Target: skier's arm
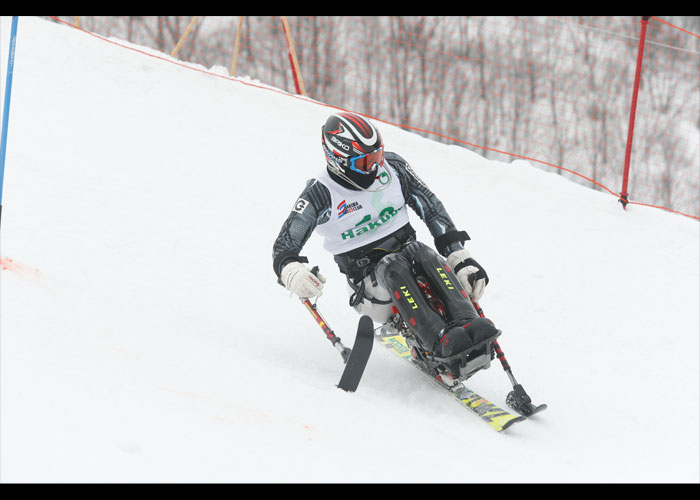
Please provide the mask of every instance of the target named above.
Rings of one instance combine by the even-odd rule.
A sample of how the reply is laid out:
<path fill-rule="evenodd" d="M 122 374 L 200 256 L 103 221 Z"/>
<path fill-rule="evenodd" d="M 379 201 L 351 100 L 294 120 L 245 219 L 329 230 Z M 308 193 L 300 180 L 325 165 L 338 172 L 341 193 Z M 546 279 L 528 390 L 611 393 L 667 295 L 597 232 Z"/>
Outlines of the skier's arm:
<path fill-rule="evenodd" d="M 422 182 L 404 159 L 393 153 L 386 153 L 386 157 L 397 170 L 405 201 L 419 216 L 426 224 L 435 240 L 435 246 L 439 253 L 446 257 L 448 263 L 471 298 L 476 301 L 480 299 L 489 280 L 485 270 L 471 256 L 470 252 L 464 247 L 463 243 L 470 239 L 466 232 L 457 230 L 442 203 L 432 191 Z"/>
<path fill-rule="evenodd" d="M 438 198 L 415 173 L 404 159 L 395 153 L 386 152 L 386 158 L 397 171 L 405 201 L 417 214 L 424 221 L 435 241 L 435 246 L 439 253 L 446 256 L 455 251 L 463 248 L 463 242 L 470 239 L 466 231 L 458 231 L 442 203 Z"/>
<path fill-rule="evenodd" d="M 279 234 L 273 245 L 273 266 L 275 274 L 279 277 L 283 268 L 291 262 L 307 262 L 306 258 L 299 255 L 303 247 L 318 224 L 325 221 L 325 218 L 329 217 L 331 201 L 330 194 L 325 186 L 315 180 L 310 180 L 296 201 L 292 210 L 283 224 Z"/>

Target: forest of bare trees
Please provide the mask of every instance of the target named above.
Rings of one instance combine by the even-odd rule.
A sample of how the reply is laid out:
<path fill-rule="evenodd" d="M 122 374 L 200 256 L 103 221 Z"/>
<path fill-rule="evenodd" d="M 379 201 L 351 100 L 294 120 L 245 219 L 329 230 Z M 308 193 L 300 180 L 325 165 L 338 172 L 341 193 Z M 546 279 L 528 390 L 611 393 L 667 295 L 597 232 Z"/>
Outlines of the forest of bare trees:
<path fill-rule="evenodd" d="M 565 170 L 573 171 L 620 193 L 641 17 L 489 17 L 467 16 L 411 17 L 340 17 L 288 16 L 288 20 L 307 95 L 320 101 L 422 131 L 434 140 L 461 144 L 484 156 L 509 161 L 507 154 L 538 160 L 532 163 L 598 190 L 598 186 Z M 650 21 L 647 33 L 631 163 L 629 199 L 662 206 L 695 216 L 700 216 L 700 37 L 700 16 L 660 16 Z M 294 92 L 294 84 L 279 16 L 198 17 L 176 57 L 208 68 L 221 67 L 230 72 L 238 29 L 241 35 L 235 73 Z M 89 31 L 170 53 L 188 27 L 191 17 L 165 16 L 77 17 L 64 15 L 61 20 Z"/>

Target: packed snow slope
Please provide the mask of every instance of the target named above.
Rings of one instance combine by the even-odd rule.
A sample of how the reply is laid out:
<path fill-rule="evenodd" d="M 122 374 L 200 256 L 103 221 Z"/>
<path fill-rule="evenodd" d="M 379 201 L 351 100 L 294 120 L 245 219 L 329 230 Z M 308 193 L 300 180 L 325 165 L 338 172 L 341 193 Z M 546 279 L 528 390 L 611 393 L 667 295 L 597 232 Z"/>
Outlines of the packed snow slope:
<path fill-rule="evenodd" d="M 387 150 L 401 153 L 442 200 L 458 226 L 472 235 L 468 247 L 492 279 L 480 304 L 503 332 L 500 340 L 517 377 L 536 401 L 549 403 L 548 411 L 499 435 L 411 367 L 376 346 L 356 394 L 335 388 L 344 365 L 302 304 L 276 283 L 271 264 L 271 245 L 306 181 L 324 166 L 318 132 L 333 108 L 240 80 L 221 78 L 107 43 L 79 31 L 36 18 L 21 17 L 19 26 L 2 212 L 0 462 L 1 482 L 699 482 L 699 222 L 656 209 L 630 205 L 625 212 L 614 198 L 520 162 L 491 162 L 458 146 L 442 145 L 379 121 Z M 346 283 L 314 234 L 303 252 L 329 278 L 318 308 L 348 346 L 353 343 L 358 317 L 347 305 Z M 471 379 L 469 386 L 501 405 L 511 385 L 497 362 Z M 10 18 L 2 17 L 2 84 L 5 80 Z M 424 224 L 411 212 L 420 239 L 433 243 Z"/>

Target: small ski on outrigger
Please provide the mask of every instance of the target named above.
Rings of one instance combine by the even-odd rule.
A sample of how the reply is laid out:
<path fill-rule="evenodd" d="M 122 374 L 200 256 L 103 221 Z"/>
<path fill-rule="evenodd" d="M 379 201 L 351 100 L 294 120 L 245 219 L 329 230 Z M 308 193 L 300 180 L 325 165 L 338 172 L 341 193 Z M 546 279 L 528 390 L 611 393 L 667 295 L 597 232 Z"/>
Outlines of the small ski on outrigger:
<path fill-rule="evenodd" d="M 493 340 L 493 345 L 497 356 L 513 387 L 513 390 L 509 392 L 506 398 L 506 404 L 511 408 L 525 417 L 529 417 L 547 409 L 547 404 L 541 404 L 537 405 L 533 404 L 531 399 L 524 389 L 522 385 L 518 383 L 513 374 L 510 366 L 497 340 Z M 484 317 L 483 311 L 477 302 L 471 301 L 480 317 Z"/>
<path fill-rule="evenodd" d="M 331 343 L 340 353 L 345 364 L 345 368 L 337 387 L 348 392 L 354 392 L 357 388 L 372 350 L 373 342 L 373 323 L 370 317 L 363 315 L 360 319 L 354 344 L 352 349 L 344 346 L 340 338 L 333 332 L 320 314 L 315 304 L 312 304 L 309 299 L 302 299 L 302 302 L 307 308 L 324 332 Z"/>

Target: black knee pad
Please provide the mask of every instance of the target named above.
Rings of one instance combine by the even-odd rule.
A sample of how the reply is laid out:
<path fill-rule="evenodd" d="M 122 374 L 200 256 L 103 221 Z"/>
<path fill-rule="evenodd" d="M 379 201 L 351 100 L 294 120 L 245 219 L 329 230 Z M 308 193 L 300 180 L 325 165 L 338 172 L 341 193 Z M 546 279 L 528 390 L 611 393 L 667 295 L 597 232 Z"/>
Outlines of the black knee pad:
<path fill-rule="evenodd" d="M 392 298 L 392 302 L 407 325 L 418 337 L 425 348 L 430 351 L 438 335 L 445 328 L 446 323 L 440 315 L 432 309 L 415 279 L 411 265 L 406 258 L 398 254 L 393 254 L 382 259 L 378 264 L 375 271 L 379 282 L 387 289 Z"/>
<path fill-rule="evenodd" d="M 443 357 L 449 357 L 457 354 L 479 343 L 497 336 L 498 330 L 488 319 L 480 317 L 463 326 L 455 326 L 445 330 L 438 338 L 436 353 Z"/>
<path fill-rule="evenodd" d="M 444 304 L 448 321 L 468 321 L 479 317 L 466 292 L 459 282 L 457 277 L 444 260 L 434 251 L 429 247 L 423 246 L 415 252 L 414 262 L 415 272 L 424 276 L 428 280 L 435 295 Z"/>
<path fill-rule="evenodd" d="M 473 320 L 464 328 L 471 341 L 472 345 L 483 341 L 495 336 L 498 332 L 498 330 L 491 321 L 486 318 L 479 317 Z"/>
<path fill-rule="evenodd" d="M 438 343 L 435 352 L 439 357 L 449 357 L 459 353 L 465 350 L 473 345 L 470 338 L 462 327 L 457 326 L 445 330 L 438 338 Z"/>

